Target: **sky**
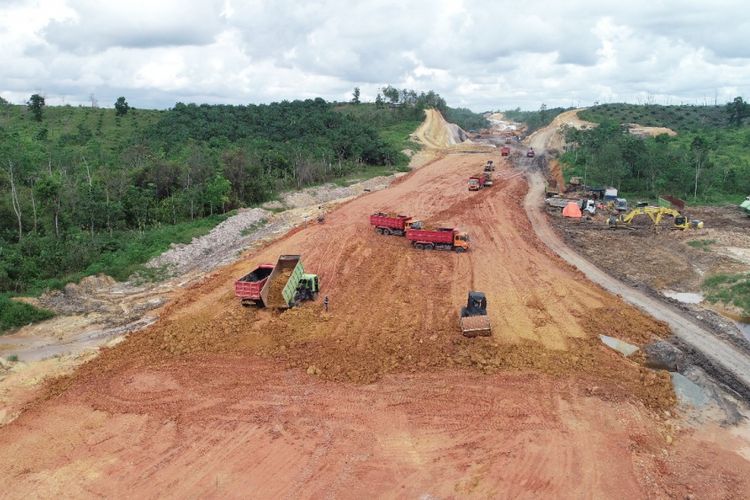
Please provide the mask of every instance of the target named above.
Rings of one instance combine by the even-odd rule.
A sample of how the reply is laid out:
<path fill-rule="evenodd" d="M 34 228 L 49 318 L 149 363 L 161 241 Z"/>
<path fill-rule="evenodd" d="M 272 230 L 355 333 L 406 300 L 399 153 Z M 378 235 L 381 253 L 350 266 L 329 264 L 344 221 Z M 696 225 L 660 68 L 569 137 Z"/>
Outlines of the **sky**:
<path fill-rule="evenodd" d="M 584 106 L 607 102 L 674 104 L 724 104 L 740 94 L 750 101 L 750 16 L 743 1 L 597 0 L 538 1 L 426 0 L 309 0 L 0 0 L 0 96 L 11 102 L 24 103 L 33 92 L 44 95 L 48 105 L 91 105 L 93 99 L 100 107 L 112 107 L 119 95 L 137 108 L 170 108 L 177 102 L 242 104 L 322 97 L 327 100 L 349 100 L 354 87 L 360 87 L 363 101 L 372 101 L 384 85 L 440 93 L 452 107 L 466 107 L 478 111 L 565 106 Z"/>

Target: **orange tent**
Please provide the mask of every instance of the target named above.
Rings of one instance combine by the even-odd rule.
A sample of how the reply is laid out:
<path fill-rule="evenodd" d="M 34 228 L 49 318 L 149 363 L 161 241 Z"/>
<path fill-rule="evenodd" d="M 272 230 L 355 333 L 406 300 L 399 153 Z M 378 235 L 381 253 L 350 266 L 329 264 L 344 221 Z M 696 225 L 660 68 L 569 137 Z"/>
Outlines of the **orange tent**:
<path fill-rule="evenodd" d="M 581 218 L 582 214 L 580 209 L 577 203 L 573 202 L 569 202 L 562 211 L 562 215 L 565 217 L 576 218 Z"/>

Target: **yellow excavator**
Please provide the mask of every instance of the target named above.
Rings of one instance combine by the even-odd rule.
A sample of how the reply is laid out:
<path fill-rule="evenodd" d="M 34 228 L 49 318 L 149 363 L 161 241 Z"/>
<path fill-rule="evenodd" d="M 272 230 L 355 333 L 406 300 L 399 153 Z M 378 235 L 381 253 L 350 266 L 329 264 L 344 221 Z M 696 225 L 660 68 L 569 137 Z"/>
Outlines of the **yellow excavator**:
<path fill-rule="evenodd" d="M 655 228 L 657 228 L 665 216 L 674 218 L 672 228 L 681 230 L 690 229 L 699 229 L 703 228 L 703 221 L 697 220 L 689 220 L 687 216 L 683 215 L 678 211 L 671 208 L 651 206 L 641 206 L 632 209 L 624 215 L 616 216 L 610 216 L 606 222 L 611 228 L 622 227 L 628 227 L 635 217 L 642 215 L 647 215 L 652 222 Z"/>

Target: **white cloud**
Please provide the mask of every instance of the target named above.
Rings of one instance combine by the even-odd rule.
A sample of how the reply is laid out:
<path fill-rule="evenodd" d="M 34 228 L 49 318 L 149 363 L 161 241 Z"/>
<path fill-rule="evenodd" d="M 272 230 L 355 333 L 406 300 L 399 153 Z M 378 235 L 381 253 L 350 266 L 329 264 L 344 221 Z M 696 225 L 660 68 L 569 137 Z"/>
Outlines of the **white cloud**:
<path fill-rule="evenodd" d="M 524 107 L 583 105 L 610 100 L 701 103 L 717 94 L 721 103 L 750 90 L 750 23 L 740 16 L 744 3 L 718 0 L 708 5 L 687 7 L 683 2 L 634 0 L 614 5 L 590 0 L 509 2 L 470 2 L 462 0 L 388 0 L 364 2 L 337 0 L 298 1 L 284 0 L 5 0 L 0 6 L 0 95 L 19 103 L 41 90 L 51 103 L 85 103 L 93 92 L 104 106 L 124 94 L 135 107 L 168 107 L 179 101 L 242 103 L 321 96 L 327 99 L 349 99 L 352 87 L 359 85 L 365 98 L 372 98 L 385 83 L 440 92 L 450 104 L 479 110 Z"/>

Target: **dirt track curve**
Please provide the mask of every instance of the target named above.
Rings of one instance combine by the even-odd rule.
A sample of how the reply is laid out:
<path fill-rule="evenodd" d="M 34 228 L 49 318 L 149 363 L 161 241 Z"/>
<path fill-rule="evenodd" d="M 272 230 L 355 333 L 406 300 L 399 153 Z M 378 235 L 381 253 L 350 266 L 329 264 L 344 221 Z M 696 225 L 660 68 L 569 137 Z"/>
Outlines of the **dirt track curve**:
<path fill-rule="evenodd" d="M 645 369 L 637 359 L 627 359 L 603 346 L 596 336 L 604 332 L 639 345 L 668 334 L 667 328 L 590 282 L 537 239 L 522 207 L 528 187 L 505 160 L 494 154 L 448 152 L 386 189 L 360 197 L 329 213 L 324 224 L 308 225 L 208 276 L 169 305 L 157 323 L 87 363 L 72 376 L 51 383 L 44 394 L 11 424 L 0 428 L 0 478 L 7 496 L 63 496 L 355 498 L 368 497 L 683 497 L 687 494 L 745 498 L 750 490 L 746 461 L 727 444 L 716 444 L 701 434 L 682 434 L 666 412 L 675 403 L 668 374 Z M 232 292 L 233 281 L 252 268 L 286 253 L 301 253 L 307 270 L 318 274 L 332 309 L 324 313 L 319 301 L 283 313 L 241 307 Z M 379 209 L 411 214 L 434 224 L 459 226 L 470 234 L 473 249 L 464 255 L 414 250 L 403 238 L 377 235 L 368 225 L 367 215 Z M 494 336 L 467 340 L 458 333 L 458 312 L 472 288 L 487 293 Z M 472 194 L 465 189 L 467 176 L 477 173 L 488 158 L 498 163 L 495 186 Z"/>

